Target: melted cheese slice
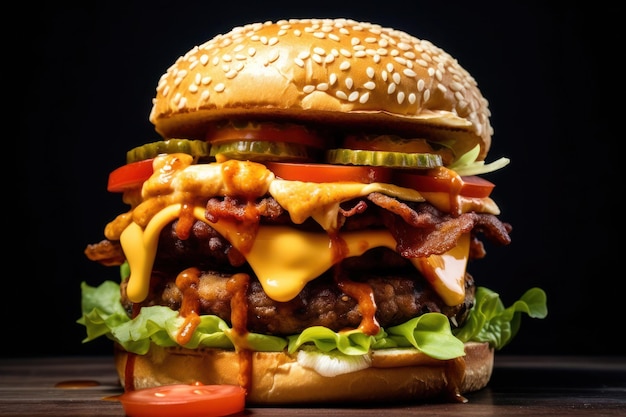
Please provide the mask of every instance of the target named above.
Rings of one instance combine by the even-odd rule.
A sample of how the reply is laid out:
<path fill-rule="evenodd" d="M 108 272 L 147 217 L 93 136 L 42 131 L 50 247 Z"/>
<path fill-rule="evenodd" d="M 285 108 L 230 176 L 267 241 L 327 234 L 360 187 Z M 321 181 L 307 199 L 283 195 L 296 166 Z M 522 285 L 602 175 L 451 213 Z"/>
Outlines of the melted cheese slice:
<path fill-rule="evenodd" d="M 246 254 L 246 259 L 254 271 L 268 296 L 277 301 L 289 301 L 299 294 L 307 283 L 331 268 L 334 262 L 331 237 L 324 233 L 305 233 L 292 228 L 280 226 L 261 226 L 251 250 Z M 141 302 L 147 297 L 152 266 L 155 258 L 160 230 L 180 215 L 181 205 L 175 204 L 165 208 L 152 218 L 145 230 L 135 223 L 131 223 L 122 233 L 121 242 L 129 263 L 131 274 L 127 289 L 128 298 L 134 302 Z M 461 303 L 465 297 L 464 284 L 465 268 L 469 251 L 469 235 L 464 235 L 459 245 L 446 254 L 412 259 L 413 264 L 429 281 L 435 290 L 448 305 L 455 305 Z M 386 247 L 392 250 L 396 248 L 396 241 L 387 230 L 374 230 L 350 232 L 339 235 L 347 244 L 347 257 L 359 256 L 373 247 Z M 206 222 L 239 249 L 243 245 L 237 238 L 243 231 L 238 230 L 239 224 L 221 220 L 216 223 L 208 222 L 204 217 L 204 207 L 195 207 L 194 215 L 198 220 Z"/>
<path fill-rule="evenodd" d="M 173 170 L 168 158 L 181 158 L 175 154 L 155 158 L 155 173 L 143 186 L 144 201 L 135 208 L 132 215 L 121 215 L 107 226 L 110 231 L 107 237 L 113 239 L 118 236 L 129 263 L 131 273 L 127 289 L 129 300 L 137 303 L 143 301 L 148 295 L 151 272 L 157 249 L 160 230 L 180 216 L 182 204 L 190 204 L 184 197 L 191 194 L 198 198 L 193 206 L 193 217 L 210 225 L 244 255 L 257 276 L 268 296 L 277 301 L 290 301 L 311 281 L 330 268 L 339 259 L 334 259 L 333 242 L 328 233 L 306 233 L 289 227 L 261 225 L 251 246 L 248 240 L 249 234 L 244 224 L 220 218 L 216 223 L 206 220 L 202 198 L 241 193 L 258 198 L 268 193 L 290 214 L 293 223 L 301 223 L 311 216 L 327 231 L 335 231 L 340 202 L 378 192 L 407 201 L 429 201 L 438 206 L 446 206 L 450 199 L 448 193 L 430 193 L 427 197 L 414 190 L 388 184 L 332 183 L 313 183 L 279 180 L 262 165 L 243 161 L 194 165 L 184 159 Z M 465 297 L 464 280 L 470 241 L 468 233 L 457 246 L 445 254 L 410 260 L 448 305 L 458 305 Z M 388 230 L 363 230 L 352 232 L 342 232 L 337 235 L 346 245 L 345 257 L 358 256 L 375 247 L 385 247 L 396 251 L 396 242 Z M 460 205 L 462 211 L 499 212 L 497 205 L 489 198 L 479 199 L 463 199 Z M 160 172 L 158 166 L 168 167 Z"/>

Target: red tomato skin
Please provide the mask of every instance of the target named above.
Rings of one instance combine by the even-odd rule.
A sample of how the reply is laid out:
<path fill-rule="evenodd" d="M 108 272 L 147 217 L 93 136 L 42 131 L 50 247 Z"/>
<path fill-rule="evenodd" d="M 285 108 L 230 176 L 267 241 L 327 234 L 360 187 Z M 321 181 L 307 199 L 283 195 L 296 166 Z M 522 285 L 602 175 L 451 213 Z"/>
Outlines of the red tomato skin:
<path fill-rule="evenodd" d="M 314 132 L 309 130 L 302 126 L 285 124 L 270 123 L 253 123 L 248 127 L 237 127 L 233 125 L 228 125 L 208 130 L 206 140 L 211 144 L 244 140 L 265 141 L 274 141 L 281 142 L 296 143 L 321 149 L 325 147 L 326 141 L 323 137 Z"/>
<path fill-rule="evenodd" d="M 246 392 L 244 388 L 234 385 L 173 384 L 151 388 L 135 390 L 124 393 L 119 398 L 128 417 L 218 417 L 239 413 L 245 409 L 245 398 Z"/>
<path fill-rule="evenodd" d="M 343 182 L 352 182 L 369 183 L 378 182 L 389 183 L 391 180 L 391 169 L 385 167 L 363 166 L 358 166 L 306 163 L 291 163 L 269 162 L 265 165 L 278 177 L 287 180 L 322 183 Z"/>
<path fill-rule="evenodd" d="M 397 171 L 393 173 L 396 184 L 404 187 L 411 188 L 423 192 L 442 192 L 458 194 L 466 197 L 477 198 L 485 198 L 489 196 L 496 184 L 477 176 L 472 176 L 444 175 L 432 175 L 432 172 Z"/>
<path fill-rule="evenodd" d="M 107 190 L 110 192 L 122 192 L 139 187 L 151 176 L 153 172 L 152 159 L 146 159 L 121 166 L 110 173 L 108 179 Z"/>

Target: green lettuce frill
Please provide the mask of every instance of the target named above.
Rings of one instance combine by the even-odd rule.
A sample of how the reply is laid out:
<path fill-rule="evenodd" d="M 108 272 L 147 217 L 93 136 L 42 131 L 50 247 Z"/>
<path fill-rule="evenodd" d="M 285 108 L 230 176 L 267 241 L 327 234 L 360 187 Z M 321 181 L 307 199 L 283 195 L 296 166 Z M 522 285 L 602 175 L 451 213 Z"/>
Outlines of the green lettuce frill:
<path fill-rule="evenodd" d="M 428 313 L 400 325 L 383 329 L 375 336 L 366 335 L 357 329 L 348 331 L 336 332 L 321 326 L 311 327 L 299 334 L 285 338 L 254 333 L 247 334 L 248 347 L 256 351 L 284 351 L 294 352 L 304 345 L 313 345 L 321 351 L 328 352 L 336 350 L 346 355 L 364 355 L 371 349 L 380 349 L 396 347 L 413 347 L 434 358 L 444 360 L 464 355 L 464 342 L 471 341 L 488 342 L 497 350 L 506 345 L 518 331 L 522 313 L 534 318 L 544 318 L 547 314 L 546 296 L 543 290 L 535 288 L 528 291 L 510 307 L 505 308 L 497 294 L 480 286 L 476 293 L 476 304 L 470 313 L 468 321 L 463 328 L 452 330 L 447 317 L 438 313 Z M 163 306 L 143 307 L 135 319 L 130 319 L 121 304 L 119 284 L 112 281 L 106 281 L 95 288 L 82 282 L 82 316 L 76 322 L 85 326 L 87 335 L 83 343 L 104 336 L 118 343 L 127 351 L 142 354 L 147 353 L 151 343 L 164 347 L 178 346 L 176 336 L 184 321 L 177 312 Z M 234 348 L 232 330 L 225 321 L 215 315 L 204 315 L 190 340 L 183 347 L 193 349 L 202 347 L 227 349 Z"/>

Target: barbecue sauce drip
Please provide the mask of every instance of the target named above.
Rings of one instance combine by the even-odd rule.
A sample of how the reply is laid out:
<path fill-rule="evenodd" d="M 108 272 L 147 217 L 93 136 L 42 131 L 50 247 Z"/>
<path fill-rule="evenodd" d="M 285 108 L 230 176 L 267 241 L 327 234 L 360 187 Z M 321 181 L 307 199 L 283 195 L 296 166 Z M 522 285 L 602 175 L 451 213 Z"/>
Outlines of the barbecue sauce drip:
<path fill-rule="evenodd" d="M 346 242 L 336 233 L 329 233 L 334 266 L 334 279 L 339 289 L 349 296 L 357 300 L 362 318 L 359 328 L 362 332 L 368 335 L 376 335 L 380 330 L 380 326 L 375 316 L 377 309 L 372 287 L 364 283 L 355 282 L 342 275 L 339 262 L 345 258 L 349 252 Z"/>
<path fill-rule="evenodd" d="M 446 374 L 448 400 L 452 402 L 467 403 L 468 399 L 461 394 L 461 387 L 465 376 L 466 364 L 464 357 L 458 357 L 447 361 L 446 360 L 445 376 Z"/>
<path fill-rule="evenodd" d="M 250 278 L 249 274 L 241 273 L 236 273 L 228 281 L 226 287 L 228 292 L 232 293 L 231 304 L 231 312 L 232 338 L 239 360 L 240 371 L 238 384 L 248 391 L 250 391 L 252 375 L 252 352 L 249 348 L 247 342 L 247 314 L 248 310 L 247 295 Z"/>
<path fill-rule="evenodd" d="M 449 184 L 449 211 L 452 216 L 457 217 L 462 214 L 461 199 L 461 190 L 463 186 L 463 181 L 461 177 L 453 171 L 443 167 L 434 168 L 434 177 L 440 179 L 446 180 Z"/>
<path fill-rule="evenodd" d="M 189 343 L 194 332 L 200 322 L 200 318 L 198 314 L 200 303 L 198 292 L 199 281 L 201 273 L 198 268 L 193 267 L 184 270 L 178 274 L 176 281 L 176 285 L 182 293 L 182 304 L 178 313 L 185 319 L 176 337 L 177 343 L 183 346 Z"/>
<path fill-rule="evenodd" d="M 194 213 L 194 204 L 184 203 L 181 205 L 181 209 L 175 231 L 179 239 L 184 240 L 188 239 L 192 227 L 195 221 Z"/>
<path fill-rule="evenodd" d="M 380 330 L 380 326 L 375 316 L 377 309 L 374 297 L 373 289 L 370 285 L 363 283 L 355 282 L 343 276 L 337 272 L 340 268 L 335 268 L 335 281 L 340 290 L 349 296 L 357 300 L 361 316 L 361 322 L 358 328 L 366 335 L 375 336 Z"/>
<path fill-rule="evenodd" d="M 126 392 L 135 390 L 134 377 L 135 364 L 136 354 L 128 351 L 125 367 L 124 388 Z M 141 309 L 141 304 L 137 303 L 133 303 L 132 306 L 132 315 L 133 320 L 138 315 Z"/>

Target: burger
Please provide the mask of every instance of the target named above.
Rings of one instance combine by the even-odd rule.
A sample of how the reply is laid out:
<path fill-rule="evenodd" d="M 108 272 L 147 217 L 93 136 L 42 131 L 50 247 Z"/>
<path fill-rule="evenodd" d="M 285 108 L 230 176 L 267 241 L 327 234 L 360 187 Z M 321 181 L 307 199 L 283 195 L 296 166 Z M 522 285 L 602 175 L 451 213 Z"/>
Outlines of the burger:
<path fill-rule="evenodd" d="M 211 39 L 180 56 L 159 80 L 149 117 L 158 135 L 154 140 L 128 150 L 125 163 L 109 174 L 108 191 L 119 193 L 129 209 L 106 224 L 103 241 L 86 246 L 87 258 L 120 269 L 120 279 L 109 279 L 94 287 L 82 282 L 82 317 L 77 321 L 86 327 L 86 341 L 104 336 L 111 339 L 120 380 L 126 392 L 177 383 L 243 386 L 248 404 L 325 404 L 356 401 L 422 401 L 430 397 L 466 402 L 464 394 L 487 386 L 493 370 L 494 352 L 508 344 L 518 331 L 522 315 L 543 319 L 547 313 L 545 292 L 533 287 L 507 308 L 495 292 L 477 284 L 467 265 L 487 255 L 484 244 L 509 245 L 511 225 L 499 219 L 500 209 L 490 196 L 495 184 L 480 176 L 506 166 L 508 158 L 486 162 L 493 132 L 488 104 L 471 75 L 451 56 L 429 42 L 392 28 L 346 19 L 297 19 L 243 25 Z"/>

